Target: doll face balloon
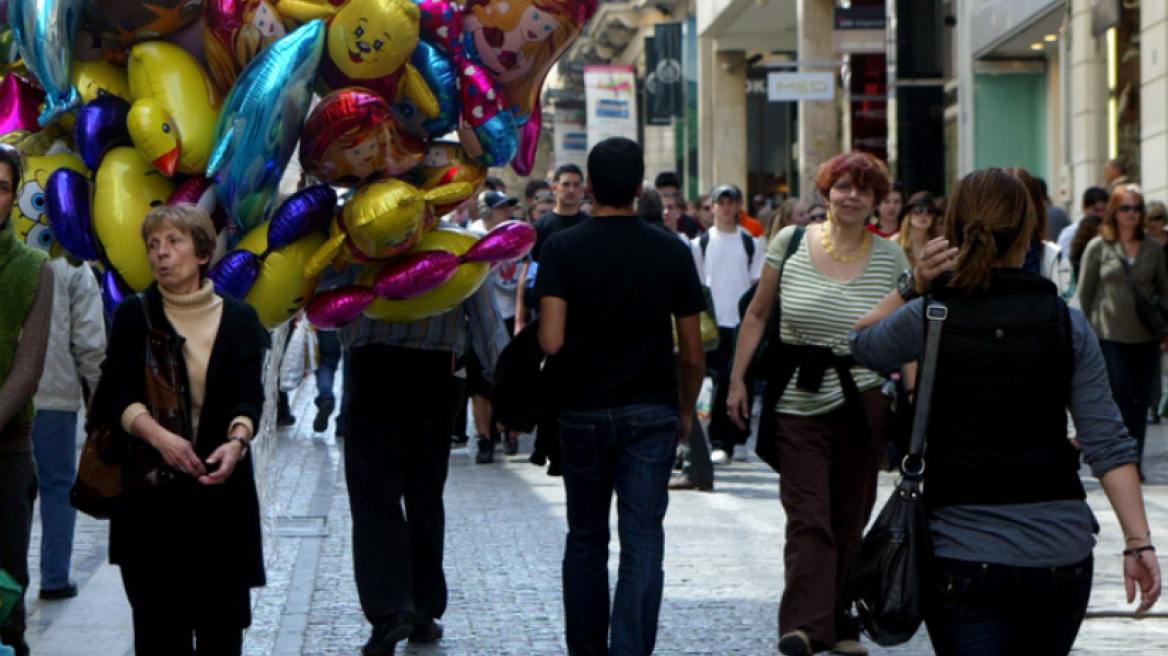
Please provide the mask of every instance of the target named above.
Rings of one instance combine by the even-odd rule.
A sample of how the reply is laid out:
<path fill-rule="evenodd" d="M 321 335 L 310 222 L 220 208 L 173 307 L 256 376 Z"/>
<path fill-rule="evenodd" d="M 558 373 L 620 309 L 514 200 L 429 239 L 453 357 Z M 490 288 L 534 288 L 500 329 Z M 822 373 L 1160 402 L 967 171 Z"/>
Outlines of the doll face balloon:
<path fill-rule="evenodd" d="M 204 47 L 211 75 L 219 89 L 224 92 L 230 90 L 242 69 L 263 50 L 287 33 L 281 16 L 275 6 L 275 0 L 209 0 L 205 11 L 204 24 Z"/>

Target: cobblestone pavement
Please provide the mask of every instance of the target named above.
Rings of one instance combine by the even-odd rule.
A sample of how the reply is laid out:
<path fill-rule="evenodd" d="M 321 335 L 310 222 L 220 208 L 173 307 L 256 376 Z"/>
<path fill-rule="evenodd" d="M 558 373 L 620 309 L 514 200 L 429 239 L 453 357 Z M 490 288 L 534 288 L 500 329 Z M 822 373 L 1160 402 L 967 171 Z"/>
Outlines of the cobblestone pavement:
<path fill-rule="evenodd" d="M 562 482 L 526 462 L 532 439 L 524 436 L 519 457 L 498 456 L 494 465 L 473 465 L 473 451 L 454 449 L 446 491 L 447 517 L 446 566 L 450 590 L 445 639 L 433 646 L 399 646 L 399 653 L 435 656 L 565 656 L 560 588 L 560 563 L 566 526 Z M 656 654 L 748 656 L 775 654 L 777 606 L 782 587 L 783 514 L 778 501 L 777 478 L 754 455 L 718 469 L 715 493 L 673 493 L 666 523 L 666 587 Z M 293 399 L 299 423 L 280 432 L 277 453 L 269 472 L 274 477 L 275 539 L 269 549 L 268 586 L 256 592 L 253 626 L 246 636 L 246 655 L 357 655 L 370 630 L 360 609 L 352 577 L 349 512 L 341 460 L 342 441 L 329 434 L 312 435 L 312 386 L 309 382 Z M 30 591 L 30 641 L 35 655 L 132 654 L 130 614 L 116 569 L 106 563 L 107 523 L 80 517 L 75 547 L 74 576 L 82 590 L 76 599 L 60 602 L 37 601 L 39 525 L 35 531 L 32 551 L 33 587 Z M 1119 529 L 1097 484 L 1089 482 L 1089 501 L 1102 521 L 1091 609 L 1073 654 L 1090 655 L 1168 653 L 1168 607 L 1146 619 L 1134 620 L 1123 598 Z M 1145 489 L 1155 532 L 1168 532 L 1168 429 L 1156 426 L 1149 431 L 1149 485 Z M 872 646 L 872 654 L 922 656 L 933 653 L 923 632 L 909 644 L 886 651 Z M 881 475 L 881 500 L 891 491 L 893 476 Z M 610 564 L 614 581 L 619 548 L 614 542 Z"/>

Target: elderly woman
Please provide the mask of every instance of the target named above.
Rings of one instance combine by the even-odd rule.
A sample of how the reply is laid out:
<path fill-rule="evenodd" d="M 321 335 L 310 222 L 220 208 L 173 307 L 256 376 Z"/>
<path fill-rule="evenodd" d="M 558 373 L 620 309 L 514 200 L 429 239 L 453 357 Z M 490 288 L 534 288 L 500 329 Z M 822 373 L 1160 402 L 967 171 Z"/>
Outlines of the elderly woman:
<path fill-rule="evenodd" d="M 891 417 L 890 401 L 879 392 L 884 379 L 871 370 L 855 367 L 845 339 L 855 322 L 892 290 L 909 263 L 897 243 L 877 237 L 865 227 L 866 221 L 891 188 L 884 164 L 868 154 L 853 153 L 838 156 L 821 165 L 816 181 L 819 192 L 828 199 L 830 212 L 827 221 L 810 225 L 787 262 L 783 261 L 797 227 L 784 228 L 771 243 L 757 292 L 741 324 L 727 408 L 735 422 L 744 427 L 750 416 L 744 377 L 772 311 L 781 307 L 780 346 L 781 360 L 790 365 L 771 375 L 767 389 L 779 391 L 775 404 L 766 395 L 757 451 L 777 454 L 781 479 L 780 496 L 787 518 L 784 558 L 786 583 L 779 611 L 780 652 L 789 656 L 804 656 L 830 649 L 839 654 L 866 654 L 857 626 L 847 612 L 843 595 L 854 552 L 874 504 L 878 470 L 884 456 Z"/>
<path fill-rule="evenodd" d="M 1078 288 L 1082 308 L 1099 340 L 1111 385 L 1111 394 L 1123 417 L 1125 426 L 1137 444 L 1137 463 L 1141 463 L 1146 432 L 1147 415 L 1161 344 L 1168 343 L 1168 336 L 1156 336 L 1140 321 L 1136 309 L 1136 300 L 1129 277 L 1145 295 L 1168 299 L 1168 276 L 1163 248 L 1158 241 L 1144 237 L 1144 199 L 1136 185 L 1118 185 L 1112 193 L 1097 237 L 1089 243 L 1083 253 Z"/>
<path fill-rule="evenodd" d="M 33 398 L 43 368 L 49 335 L 55 278 L 44 254 L 26 246 L 17 237 L 14 224 L 9 219 L 22 169 L 20 153 L 9 146 L 0 145 L 0 568 L 7 570 L 24 589 L 29 583 L 27 560 L 32 524 L 33 507 L 37 486 L 31 434 L 34 415 Z M 0 643 L 13 648 L 18 656 L 30 653 L 25 640 L 25 611 L 22 595 L 5 624 L 0 627 Z"/>
<path fill-rule="evenodd" d="M 240 654 L 243 629 L 251 624 L 249 588 L 265 585 L 258 500 L 248 447 L 260 419 L 264 397 L 262 370 L 269 337 L 251 306 L 217 294 L 207 275 L 216 238 L 209 216 L 190 205 L 154 209 L 143 222 L 142 233 L 156 282 L 140 295 L 128 297 L 117 307 L 102 375 L 92 407 L 103 421 L 120 424 L 133 438 L 149 443 L 180 476 L 111 519 L 110 561 L 120 566 L 126 592 L 133 610 L 136 655 L 192 654 L 192 640 L 198 643 L 198 653 Z M 145 348 L 148 328 L 145 311 L 154 329 L 181 339 L 183 356 L 178 369 L 186 376 L 193 435 L 175 435 L 155 421 L 145 404 Z"/>
<path fill-rule="evenodd" d="M 1148 610 L 1160 596 L 1161 582 L 1135 465 L 1137 455 L 1110 397 L 1104 357 L 1083 313 L 1067 307 L 1051 281 L 1022 268 L 1034 234 L 1044 219 L 1021 180 L 999 168 L 973 172 L 957 183 L 945 222 L 945 236 L 927 244 L 916 268 L 922 291 L 930 289 L 947 307 L 933 385 L 924 477 L 924 500 L 935 551 L 926 623 L 937 656 L 1063 656 L 1070 651 L 1087 608 L 1093 571 L 1094 533 L 1099 530 L 1079 476 L 1080 453 L 1102 484 L 1124 534 L 1123 573 L 1130 603 L 1138 586 L 1142 596 L 1136 613 Z M 878 371 L 891 371 L 905 362 L 923 359 L 925 303 L 893 293 L 858 323 L 850 345 L 857 361 Z M 1080 451 L 1067 440 L 1066 409 L 1074 415 Z M 937 279 L 936 272 L 952 267 L 952 279 Z"/>

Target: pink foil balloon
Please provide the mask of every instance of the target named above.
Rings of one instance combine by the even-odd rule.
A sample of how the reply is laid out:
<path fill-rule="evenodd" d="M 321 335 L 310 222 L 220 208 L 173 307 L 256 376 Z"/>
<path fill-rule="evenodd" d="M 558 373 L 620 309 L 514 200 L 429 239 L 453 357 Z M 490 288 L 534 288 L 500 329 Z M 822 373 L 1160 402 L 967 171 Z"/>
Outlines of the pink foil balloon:
<path fill-rule="evenodd" d="M 375 297 L 372 289 L 350 285 L 345 285 L 322 293 L 316 296 L 307 308 L 307 315 L 310 322 L 317 327 L 328 329 L 337 328 L 356 320 L 373 301 Z"/>
<path fill-rule="evenodd" d="M 507 221 L 496 227 L 469 249 L 461 259 L 466 262 L 486 262 L 497 263 L 515 260 L 527 254 L 535 244 L 536 238 L 536 231 L 531 225 L 518 221 Z"/>
<path fill-rule="evenodd" d="M 44 91 L 34 86 L 15 73 L 9 73 L 0 84 L 0 135 L 19 130 L 25 130 L 31 132 L 38 132 L 42 129 L 38 122 L 40 111 L 39 106 L 44 102 L 46 95 Z"/>
<path fill-rule="evenodd" d="M 539 104 L 535 104 L 532 115 L 520 130 L 519 134 L 518 151 L 511 163 L 513 170 L 521 176 L 526 177 L 530 175 L 534 166 L 542 124 L 542 110 Z"/>
<path fill-rule="evenodd" d="M 404 300 L 417 297 L 436 289 L 454 276 L 460 264 L 459 257 L 447 251 L 423 251 L 407 255 L 393 262 L 378 272 L 373 288 L 374 293 L 379 297 L 388 300 Z"/>

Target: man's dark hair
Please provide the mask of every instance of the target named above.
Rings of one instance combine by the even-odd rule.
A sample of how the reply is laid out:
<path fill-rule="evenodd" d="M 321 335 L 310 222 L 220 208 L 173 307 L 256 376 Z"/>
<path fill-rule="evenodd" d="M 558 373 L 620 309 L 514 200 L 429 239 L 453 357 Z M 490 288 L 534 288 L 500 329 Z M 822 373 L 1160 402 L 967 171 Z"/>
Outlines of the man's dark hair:
<path fill-rule="evenodd" d="M 681 187 L 681 181 L 679 176 L 676 172 L 670 171 L 666 171 L 657 175 L 653 185 L 658 189 L 665 187 L 674 187 L 680 189 Z"/>
<path fill-rule="evenodd" d="M 637 214 L 644 220 L 652 224 L 663 224 L 663 209 L 662 194 L 655 190 L 645 189 L 637 202 Z"/>
<path fill-rule="evenodd" d="M 550 185 L 546 180 L 540 179 L 536 179 L 529 181 L 525 187 L 525 197 L 530 203 L 534 203 L 535 196 L 542 190 L 550 190 Z"/>
<path fill-rule="evenodd" d="M 22 157 L 20 152 L 14 147 L 4 144 L 0 144 L 0 162 L 9 164 L 13 177 L 11 181 L 13 194 L 15 194 L 22 178 Z"/>
<path fill-rule="evenodd" d="M 1109 201 L 1110 195 L 1104 188 L 1093 186 L 1086 189 L 1082 198 L 1082 208 L 1086 209 L 1095 205 L 1101 202 L 1105 203 Z"/>
<path fill-rule="evenodd" d="M 612 137 L 597 144 L 589 153 L 587 165 L 593 194 L 597 204 L 609 207 L 624 208 L 632 204 L 643 181 L 644 171 L 643 153 L 639 145 L 629 139 L 621 137 Z"/>
<path fill-rule="evenodd" d="M 501 191 L 506 187 L 506 183 L 500 178 L 496 176 L 488 176 L 484 181 L 483 185 L 490 191 Z"/>
<path fill-rule="evenodd" d="M 553 177 L 553 181 L 557 183 L 559 182 L 564 174 L 577 174 L 583 181 L 584 177 L 583 171 L 577 165 L 569 163 L 570 164 L 563 164 L 556 168 Z M 589 164 L 589 169 L 591 172 L 591 167 Z"/>

